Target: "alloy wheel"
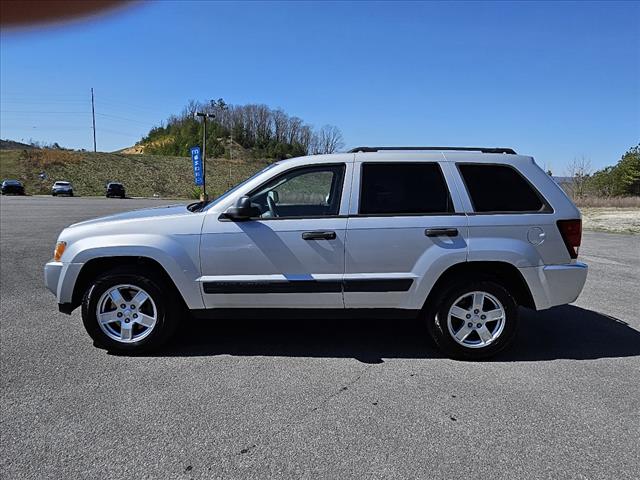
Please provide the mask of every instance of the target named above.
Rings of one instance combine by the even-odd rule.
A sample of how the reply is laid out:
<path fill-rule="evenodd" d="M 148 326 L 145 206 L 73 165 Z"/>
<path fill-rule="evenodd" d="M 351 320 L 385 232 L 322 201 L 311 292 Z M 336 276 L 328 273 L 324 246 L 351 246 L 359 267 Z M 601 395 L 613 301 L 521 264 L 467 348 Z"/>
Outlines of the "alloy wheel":
<path fill-rule="evenodd" d="M 122 284 L 111 287 L 103 293 L 98 302 L 96 310 L 96 318 L 101 329 L 109 338 L 122 343 L 131 343 L 139 341 L 148 336 L 157 324 L 158 312 L 155 302 L 147 292 L 138 286 L 127 284 Z"/>
<path fill-rule="evenodd" d="M 452 305 L 448 312 L 447 321 L 448 330 L 452 338 L 459 344 L 468 348 L 483 348 L 494 342 L 503 332 L 506 319 L 505 309 L 501 302 L 494 296 L 486 292 L 478 291 L 473 291 L 460 296 Z"/>

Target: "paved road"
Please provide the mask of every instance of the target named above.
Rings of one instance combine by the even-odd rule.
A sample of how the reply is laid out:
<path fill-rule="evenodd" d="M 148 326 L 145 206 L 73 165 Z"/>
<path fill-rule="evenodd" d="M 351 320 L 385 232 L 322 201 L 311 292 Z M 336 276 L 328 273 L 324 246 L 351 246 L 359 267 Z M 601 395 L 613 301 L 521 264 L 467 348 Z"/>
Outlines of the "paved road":
<path fill-rule="evenodd" d="M 84 331 L 78 311 L 70 317 L 57 312 L 53 296 L 42 286 L 42 265 L 50 258 L 58 232 L 68 223 L 117 211 L 162 204 L 158 201 L 49 198 L 1 198 L 1 321 L 0 344 L 2 384 L 0 477 L 4 479 L 51 478 L 313 478 L 541 478 L 636 479 L 640 470 L 640 311 L 637 288 L 640 283 L 640 237 L 586 232 L 581 255 L 592 267 L 586 287 L 577 304 L 540 313 L 526 312 L 514 348 L 489 363 L 467 363 L 442 358 L 418 328 L 409 322 L 358 321 L 217 322 L 187 321 L 177 343 L 162 355 L 138 357 L 115 356 L 94 348 Z"/>

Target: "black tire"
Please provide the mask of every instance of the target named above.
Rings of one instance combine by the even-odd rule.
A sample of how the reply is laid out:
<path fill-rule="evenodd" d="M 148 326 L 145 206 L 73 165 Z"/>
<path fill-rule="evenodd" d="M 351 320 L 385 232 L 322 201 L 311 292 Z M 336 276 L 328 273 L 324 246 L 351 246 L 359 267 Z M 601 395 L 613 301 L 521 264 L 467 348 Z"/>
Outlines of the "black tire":
<path fill-rule="evenodd" d="M 431 307 L 426 309 L 426 316 L 428 330 L 438 347 L 448 356 L 455 359 L 468 360 L 477 360 L 489 358 L 506 348 L 514 338 L 518 323 L 518 306 L 514 298 L 506 288 L 494 279 L 471 279 L 460 283 L 444 290 L 440 293 Z M 477 291 L 485 292 L 496 298 L 502 304 L 505 313 L 503 330 L 492 342 L 485 346 L 474 348 L 462 345 L 455 340 L 448 327 L 448 314 L 455 301 L 466 294 Z M 480 339 L 478 333 L 470 333 L 470 337 Z M 489 326 L 494 328 L 498 323 L 490 323 Z"/>
<path fill-rule="evenodd" d="M 52 196 L 56 196 L 57 194 L 56 193 L 52 193 Z"/>
<path fill-rule="evenodd" d="M 73 192 L 70 192 L 69 196 L 72 197 L 74 196 Z"/>
<path fill-rule="evenodd" d="M 175 331 L 181 310 L 179 301 L 175 296 L 174 289 L 155 273 L 142 268 L 121 267 L 110 271 L 94 279 L 86 290 L 82 304 L 82 316 L 84 327 L 93 340 L 96 346 L 112 351 L 135 353 L 141 353 L 155 350 L 165 344 Z M 112 287 L 121 284 L 132 285 L 141 288 L 147 292 L 155 304 L 157 312 L 157 321 L 150 334 L 136 342 L 123 343 L 110 338 L 99 326 L 97 315 L 98 302 L 103 294 Z"/>

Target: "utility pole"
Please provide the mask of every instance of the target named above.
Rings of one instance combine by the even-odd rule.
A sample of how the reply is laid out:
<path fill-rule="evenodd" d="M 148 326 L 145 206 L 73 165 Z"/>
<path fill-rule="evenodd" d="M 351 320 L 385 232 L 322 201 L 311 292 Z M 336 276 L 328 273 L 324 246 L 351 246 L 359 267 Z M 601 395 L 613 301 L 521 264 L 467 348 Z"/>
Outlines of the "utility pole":
<path fill-rule="evenodd" d="M 232 167 L 233 155 L 233 128 L 231 128 L 230 133 L 229 155 L 230 155 L 229 169 L 228 188 L 233 187 L 231 180 Z M 228 105 L 221 100 L 220 98 L 216 104 L 213 100 L 211 101 L 212 105 L 216 105 L 222 112 L 228 111 Z"/>
<path fill-rule="evenodd" d="M 206 192 L 206 119 L 209 118 L 213 119 L 216 116 L 213 114 L 201 112 L 196 112 L 195 117 L 203 117 L 203 131 L 202 154 L 203 182 L 203 191 L 201 195 L 201 201 L 208 201 L 208 196 Z"/>
<path fill-rule="evenodd" d="M 94 97 L 94 91 L 92 87 L 91 90 L 91 97 L 92 109 L 93 129 L 93 135 L 94 153 L 97 152 L 96 143 L 96 131 L 95 118 Z"/>

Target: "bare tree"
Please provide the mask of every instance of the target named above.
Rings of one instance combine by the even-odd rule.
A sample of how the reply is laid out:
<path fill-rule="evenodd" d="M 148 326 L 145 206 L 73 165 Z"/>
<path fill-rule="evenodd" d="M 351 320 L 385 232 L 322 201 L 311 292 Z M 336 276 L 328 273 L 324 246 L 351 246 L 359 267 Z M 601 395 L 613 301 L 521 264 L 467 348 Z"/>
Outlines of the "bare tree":
<path fill-rule="evenodd" d="M 272 115 L 274 131 L 274 137 L 277 142 L 285 142 L 288 126 L 289 119 L 286 113 L 280 109 L 275 109 L 277 110 L 272 111 Z"/>
<path fill-rule="evenodd" d="M 586 184 L 591 172 L 591 163 L 589 159 L 583 156 L 575 158 L 567 165 L 567 176 L 570 177 L 570 181 L 569 186 L 571 190 L 571 195 L 575 198 L 584 196 L 586 192 Z"/>
<path fill-rule="evenodd" d="M 328 125 L 324 125 L 319 131 L 317 135 L 317 145 L 314 147 L 318 154 L 328 154 L 335 153 L 345 145 L 341 131 L 336 126 Z"/>
<path fill-rule="evenodd" d="M 192 118 L 194 115 L 199 109 L 199 103 L 192 99 L 190 100 L 189 100 L 186 106 L 181 113 L 180 117 L 183 118 Z"/>

